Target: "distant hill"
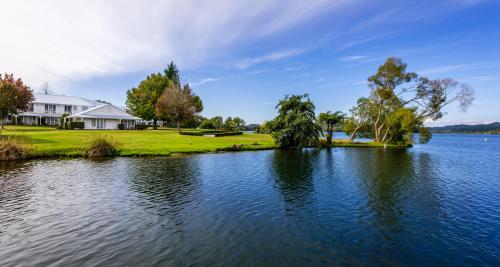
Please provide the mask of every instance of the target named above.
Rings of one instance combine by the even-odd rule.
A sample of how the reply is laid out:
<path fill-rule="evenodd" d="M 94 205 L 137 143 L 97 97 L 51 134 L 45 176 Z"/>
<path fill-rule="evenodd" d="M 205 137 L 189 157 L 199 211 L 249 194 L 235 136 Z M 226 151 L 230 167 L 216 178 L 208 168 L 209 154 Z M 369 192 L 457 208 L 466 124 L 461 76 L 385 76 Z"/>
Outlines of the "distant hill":
<path fill-rule="evenodd" d="M 477 133 L 481 132 L 496 133 L 500 133 L 500 122 L 497 122 L 489 124 L 467 125 L 462 124 L 460 125 L 454 125 L 439 127 L 431 127 L 428 129 L 432 132 L 437 133 Z"/>
<path fill-rule="evenodd" d="M 245 131 L 256 131 L 259 126 L 260 128 L 260 125 L 258 124 L 250 124 L 245 126 Z"/>

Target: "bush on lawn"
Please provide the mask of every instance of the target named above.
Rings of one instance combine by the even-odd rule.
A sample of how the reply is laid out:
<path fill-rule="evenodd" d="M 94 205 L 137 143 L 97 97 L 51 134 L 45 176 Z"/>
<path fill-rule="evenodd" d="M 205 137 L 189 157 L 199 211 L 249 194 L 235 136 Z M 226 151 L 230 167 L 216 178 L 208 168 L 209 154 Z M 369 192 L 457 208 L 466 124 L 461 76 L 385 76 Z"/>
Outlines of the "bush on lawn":
<path fill-rule="evenodd" d="M 120 130 L 124 130 L 125 129 L 125 125 L 121 123 L 117 125 L 118 129 Z"/>
<path fill-rule="evenodd" d="M 89 146 L 86 149 L 84 153 L 85 156 L 91 158 L 114 156 L 118 154 L 118 149 L 117 151 L 116 145 L 114 141 L 111 137 L 104 135 L 100 136 L 97 136 L 93 138 L 90 142 Z"/>
<path fill-rule="evenodd" d="M 25 159 L 26 159 L 31 156 L 31 148 L 28 146 L 19 142 L 19 141 L 13 138 L 4 138 L 0 139 L 0 161 L 20 160 Z"/>
<path fill-rule="evenodd" d="M 145 124 L 136 124 L 136 125 L 135 129 L 138 130 L 146 130 L 149 126 Z"/>

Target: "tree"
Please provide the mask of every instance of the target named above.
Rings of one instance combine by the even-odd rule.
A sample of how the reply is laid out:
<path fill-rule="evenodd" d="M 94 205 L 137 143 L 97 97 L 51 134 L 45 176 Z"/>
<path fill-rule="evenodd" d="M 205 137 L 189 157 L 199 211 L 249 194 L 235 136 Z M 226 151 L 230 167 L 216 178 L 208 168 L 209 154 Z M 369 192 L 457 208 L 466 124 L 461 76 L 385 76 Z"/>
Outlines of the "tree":
<path fill-rule="evenodd" d="M 273 120 L 271 133 L 279 147 L 284 148 L 301 148 L 318 140 L 321 129 L 315 122 L 315 107 L 309 98 L 307 93 L 303 95 L 298 95 L 286 96 L 284 99 L 280 100 L 276 107 L 278 110 L 278 116 Z"/>
<path fill-rule="evenodd" d="M 212 118 L 211 119 L 212 123 L 216 130 L 217 129 L 222 129 L 224 125 L 224 123 L 223 118 L 220 116 L 216 116 Z"/>
<path fill-rule="evenodd" d="M 369 108 L 369 100 L 366 98 L 360 98 L 357 102 L 357 106 L 350 109 L 351 116 L 345 119 L 343 125 L 343 131 L 350 136 L 349 140 L 353 141 L 360 131 L 365 133 L 368 132 L 370 119 Z"/>
<path fill-rule="evenodd" d="M 339 111 L 335 112 L 336 113 L 331 113 L 331 111 L 327 111 L 326 113 L 320 113 L 318 117 L 318 121 L 323 128 L 327 133 L 326 137 L 327 139 L 327 144 L 331 146 L 334 129 L 335 126 L 343 121 L 345 117 L 345 114 Z"/>
<path fill-rule="evenodd" d="M 4 116 L 11 114 L 18 114 L 18 112 L 25 112 L 30 110 L 30 105 L 34 100 L 33 91 L 26 85 L 23 82 L 20 78 L 16 79 L 14 78 L 13 74 L 0 74 L 0 121 L 1 125 L 0 130 L 4 128 Z"/>
<path fill-rule="evenodd" d="M 158 116 L 160 118 L 171 121 L 176 123 L 177 129 L 180 132 L 180 124 L 185 121 L 194 119 L 194 116 L 198 113 L 202 111 L 199 106 L 195 104 L 195 95 L 188 84 L 187 84 L 182 87 L 175 83 L 170 83 L 161 96 L 158 101 L 156 107 L 156 113 Z"/>
<path fill-rule="evenodd" d="M 424 77 L 420 77 L 415 73 L 406 71 L 407 65 L 400 59 L 391 57 L 387 59 L 385 63 L 379 67 L 376 73 L 368 78 L 368 82 L 371 92 L 369 97 L 358 100 L 358 106 L 352 109 L 347 129 L 353 133 L 352 137 L 361 130 L 367 135 L 373 138 L 377 142 L 388 143 L 411 143 L 413 132 L 418 131 L 424 127 L 423 122 L 428 119 L 437 120 L 443 116 L 442 109 L 452 103 L 458 101 L 463 112 L 470 106 L 474 98 L 474 91 L 470 86 L 459 83 L 451 79 L 439 79 L 431 80 Z"/>
<path fill-rule="evenodd" d="M 238 117 L 234 117 L 233 120 L 232 119 L 234 125 L 237 130 L 241 130 L 245 127 L 246 123 L 242 118 Z"/>
<path fill-rule="evenodd" d="M 227 117 L 225 121 L 224 122 L 224 128 L 229 129 L 234 129 L 235 127 L 232 117 Z"/>
<path fill-rule="evenodd" d="M 126 105 L 128 109 L 132 114 L 145 120 L 153 120 L 153 125 L 154 129 L 157 129 L 157 123 L 158 117 L 156 113 L 156 105 L 160 97 L 168 86 L 172 84 L 180 86 L 180 82 L 179 71 L 172 61 L 162 73 L 154 73 L 146 77 L 146 79 L 140 82 L 138 86 L 127 91 L 127 96 Z"/>

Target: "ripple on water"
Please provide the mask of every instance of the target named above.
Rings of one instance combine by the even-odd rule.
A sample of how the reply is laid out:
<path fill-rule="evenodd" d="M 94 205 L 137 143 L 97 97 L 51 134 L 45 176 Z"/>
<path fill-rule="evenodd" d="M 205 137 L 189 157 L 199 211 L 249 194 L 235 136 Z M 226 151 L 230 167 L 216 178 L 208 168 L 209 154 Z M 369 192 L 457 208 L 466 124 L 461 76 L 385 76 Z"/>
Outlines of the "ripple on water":
<path fill-rule="evenodd" d="M 212 154 L 173 158 L 118 158 L 101 161 L 92 161 L 80 159 L 0 163 L 0 266 L 88 265 L 92 266 L 125 265 L 230 265 L 289 266 L 346 264 L 355 265 L 499 265 L 500 222 L 500 165 L 500 138 L 492 136 L 487 144 L 480 143 L 475 136 L 436 135 L 430 144 L 406 150 L 360 149 L 339 148 L 330 150 L 276 151 Z"/>

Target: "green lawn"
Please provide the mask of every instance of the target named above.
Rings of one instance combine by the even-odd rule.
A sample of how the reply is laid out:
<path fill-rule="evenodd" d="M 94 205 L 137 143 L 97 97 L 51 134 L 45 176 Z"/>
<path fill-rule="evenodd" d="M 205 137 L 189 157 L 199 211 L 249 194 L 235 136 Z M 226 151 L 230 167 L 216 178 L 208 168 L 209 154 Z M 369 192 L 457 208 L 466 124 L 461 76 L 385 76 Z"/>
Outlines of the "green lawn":
<path fill-rule="evenodd" d="M 7 126 L 2 132 L 2 135 L 14 135 L 22 138 L 20 140 L 26 140 L 34 146 L 34 156 L 38 157 L 55 156 L 80 156 L 93 136 L 102 135 L 110 136 L 116 142 L 120 155 L 124 156 L 163 155 L 169 155 L 177 153 L 191 153 L 214 152 L 222 150 L 249 150 L 268 149 L 276 147 L 270 135 L 246 133 L 238 136 L 213 137 L 180 135 L 176 130 L 171 129 L 149 130 L 136 131 L 132 130 L 60 130 L 48 127 L 28 126 Z"/>
<path fill-rule="evenodd" d="M 228 150 L 252 150 L 271 149 L 276 147 L 271 136 L 266 134 L 260 134 L 246 133 L 236 136 L 214 137 L 201 136 L 181 135 L 174 129 L 144 130 L 140 131 L 130 130 L 60 130 L 48 127 L 30 126 L 6 126 L 1 135 L 12 135 L 34 146 L 34 157 L 73 156 L 81 156 L 89 142 L 94 137 L 100 135 L 110 136 L 116 142 L 120 156 L 162 156 L 180 153 L 195 153 L 214 152 Z M 372 142 L 351 142 L 347 140 L 333 140 L 332 147 L 384 147 L 384 144 Z M 395 145 L 386 145 L 390 148 L 399 147 Z"/>

